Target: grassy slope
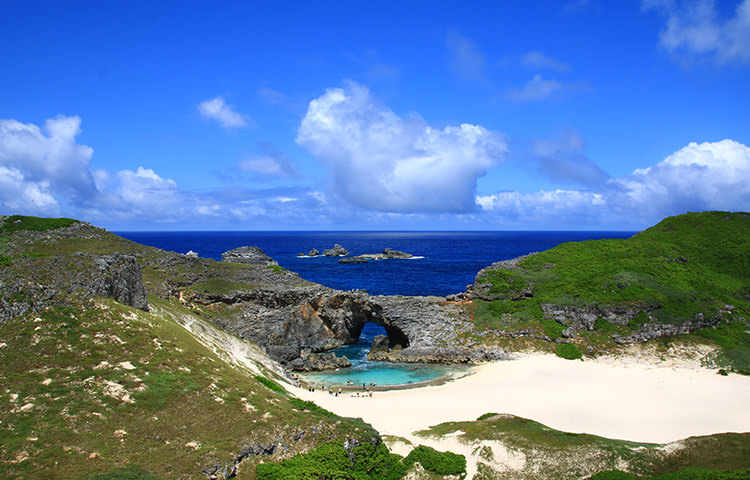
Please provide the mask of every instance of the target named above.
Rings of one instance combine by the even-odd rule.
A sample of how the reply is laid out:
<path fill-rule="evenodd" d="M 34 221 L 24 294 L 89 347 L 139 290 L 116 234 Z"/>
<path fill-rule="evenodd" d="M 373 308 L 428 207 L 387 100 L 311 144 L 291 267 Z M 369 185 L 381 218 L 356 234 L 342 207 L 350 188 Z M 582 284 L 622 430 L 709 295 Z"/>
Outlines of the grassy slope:
<path fill-rule="evenodd" d="M 599 318 L 593 331 L 581 333 L 576 341 L 586 354 L 613 349 L 612 335 L 631 335 L 648 323 L 679 324 L 700 314 L 707 318 L 722 317 L 720 326 L 691 334 L 694 340 L 714 342 L 724 349 L 723 362 L 741 371 L 750 370 L 750 335 L 745 332 L 747 324 L 739 317 L 750 318 L 750 214 L 707 211 L 671 217 L 629 239 L 606 240 L 566 243 L 521 261 L 517 269 L 492 271 L 478 281 L 492 283 L 490 292 L 500 299 L 488 302 L 477 300 L 472 307 L 478 330 L 528 331 L 555 339 L 560 339 L 563 327 L 543 314 L 541 305 L 546 303 L 585 308 L 610 307 L 640 311 L 627 325 L 616 325 Z M 524 289 L 531 289 L 533 297 L 516 300 Z"/>
<path fill-rule="evenodd" d="M 194 340 L 187 331 L 167 318 L 102 300 L 96 307 L 83 311 L 68 307 L 51 309 L 38 315 L 14 320 L 0 326 L 0 360 L 4 377 L 0 394 L 0 472 L 4 478 L 20 478 L 40 474 L 47 478 L 82 478 L 87 474 L 133 463 L 165 478 L 201 478 L 200 469 L 219 463 L 226 466 L 245 446 L 283 444 L 279 459 L 334 439 L 342 440 L 349 435 L 370 437 L 374 432 L 362 422 L 332 418 L 324 412 L 302 412 L 286 395 L 259 382 L 265 378 L 231 366 Z M 238 478 L 253 478 L 252 457 L 243 467 Z"/>
<path fill-rule="evenodd" d="M 245 447 L 278 445 L 277 453 L 268 458 L 276 461 L 332 441 L 377 435 L 369 426 L 358 420 L 338 418 L 321 409 L 305 409 L 268 377 L 273 376 L 259 364 L 256 372 L 230 365 L 195 340 L 172 316 L 195 314 L 175 300 L 164 300 L 150 294 L 151 314 L 104 299 L 79 298 L 74 294 L 58 294 L 52 305 L 0 324 L 0 475 L 4 478 L 28 478 L 34 474 L 45 478 L 76 479 L 133 463 L 164 478 L 204 478 L 201 468 L 232 464 L 234 457 Z M 81 252 L 103 254 L 118 252 L 136 255 L 144 267 L 144 279 L 153 292 L 167 284 L 182 285 L 195 278 L 191 266 L 203 276 L 191 288 L 209 289 L 217 279 L 239 273 L 244 278 L 279 278 L 286 282 L 283 271 L 253 275 L 253 268 L 204 260 L 188 264 L 174 263 L 182 257 L 145 247 L 73 220 L 10 216 L 0 226 L 0 252 L 4 277 L 18 282 L 27 277 L 41 282 L 55 278 L 55 259 Z M 261 458 L 252 456 L 243 462 L 238 478 L 255 478 L 254 464 Z M 248 288 L 249 281 L 231 285 L 222 282 L 218 294 L 229 288 Z M 73 237 L 63 227 L 77 228 Z M 31 264 L 33 271 L 23 271 Z"/>
<path fill-rule="evenodd" d="M 0 324 L 0 474 L 5 478 L 83 478 L 93 472 L 108 471 L 131 463 L 166 478 L 203 478 L 200 469 L 218 463 L 226 466 L 243 447 L 280 443 L 284 446 L 271 460 L 277 460 L 352 436 L 370 436 L 369 427 L 357 421 L 338 418 L 289 398 L 264 376 L 226 364 L 160 311 L 193 314 L 176 300 L 161 300 L 151 295 L 152 313 L 141 312 L 104 299 L 48 309 Z M 738 238 L 746 238 L 748 220 L 731 214 L 731 226 L 719 224 L 713 236 L 732 238 L 717 254 L 704 235 L 684 235 L 685 219 L 678 217 L 676 226 L 670 226 L 671 219 L 636 237 L 636 246 L 585 242 L 586 248 L 578 252 L 575 243 L 532 257 L 519 273 L 536 281 L 534 298 L 517 302 L 477 302 L 479 328 L 508 323 L 492 309 L 515 307 L 515 326 L 554 332 L 559 326 L 539 322 L 538 305 L 544 301 L 580 303 L 631 302 L 633 291 L 597 294 L 602 283 L 618 277 L 622 270 L 597 273 L 596 267 L 616 257 L 623 261 L 645 254 L 662 268 L 639 270 L 649 261 L 633 262 L 632 272 L 650 276 L 647 281 L 623 283 L 622 291 L 634 286 L 667 305 L 661 283 L 668 280 L 660 270 L 690 266 L 710 284 L 708 290 L 697 283 L 680 284 L 679 298 L 690 289 L 708 294 L 695 304 L 710 309 L 724 301 L 736 305 L 735 316 L 747 315 L 747 283 L 737 285 L 734 277 L 747 278 L 747 242 L 736 244 Z M 749 457 L 747 435 L 721 435 L 684 441 L 687 446 L 672 456 L 637 454 L 631 452 L 661 452 L 656 446 L 640 446 L 593 437 L 552 432 L 532 422 L 499 418 L 434 427 L 439 434 L 463 429 L 467 442 L 501 440 L 511 452 L 523 451 L 532 477 L 493 470 L 493 449 L 478 444 L 475 454 L 484 460 L 480 478 L 565 478 L 561 471 L 595 471 L 624 464 L 611 460 L 618 455 L 639 473 L 658 473 L 693 466 L 709 468 L 746 468 Z M 16 231 L 0 228 L 0 268 L 13 268 L 30 258 L 45 262 L 47 258 L 79 252 L 135 254 L 144 268 L 144 279 L 150 291 L 160 292 L 165 284 L 190 284 L 196 269 L 208 274 L 186 288 L 220 292 L 254 286 L 245 274 L 238 283 L 220 280 L 248 270 L 212 261 L 172 264 L 172 268 L 163 269 L 164 252 L 130 242 L 97 229 L 84 228 L 81 238 L 55 237 L 55 228 L 69 226 L 71 221 L 23 218 L 15 226 L 31 225 L 42 234 L 23 246 L 14 241 Z M 711 331 L 715 341 L 744 348 L 742 332 L 721 327 Z M 629 332 L 629 328 L 598 325 L 585 341 L 599 347 L 597 334 L 606 340 L 614 327 Z M 241 467 L 238 478 L 255 478 L 254 456 Z M 706 214 L 696 217 L 696 233 L 707 228 Z M 739 285 L 723 297 L 715 286 Z M 666 256 L 688 258 L 688 263 L 663 262 Z M 737 268 L 720 269 L 731 258 Z M 672 246 L 656 241 L 663 234 Z M 711 213 L 710 222 L 724 219 Z M 737 232 L 735 220 L 743 222 Z"/>
<path fill-rule="evenodd" d="M 572 479 L 583 478 L 604 470 L 627 470 L 639 476 L 649 476 L 691 468 L 718 470 L 737 470 L 750 468 L 750 433 L 740 434 L 725 434 L 691 438 L 667 445 L 640 444 L 588 435 L 567 433 L 551 429 L 533 421 L 508 415 L 487 414 L 472 422 L 448 422 L 419 433 L 423 437 L 455 436 L 460 442 L 472 445 L 479 472 L 475 480 L 506 479 Z"/>

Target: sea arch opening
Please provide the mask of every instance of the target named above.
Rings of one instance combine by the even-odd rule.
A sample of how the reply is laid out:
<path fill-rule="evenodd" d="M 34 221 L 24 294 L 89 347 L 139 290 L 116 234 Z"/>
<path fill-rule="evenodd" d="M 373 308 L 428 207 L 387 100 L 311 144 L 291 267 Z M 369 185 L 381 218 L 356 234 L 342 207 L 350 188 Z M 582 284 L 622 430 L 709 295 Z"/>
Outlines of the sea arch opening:
<path fill-rule="evenodd" d="M 354 343 L 365 343 L 371 346 L 374 339 L 381 335 L 385 335 L 388 339 L 388 348 L 391 349 L 397 346 L 404 348 L 409 347 L 409 341 L 408 337 L 399 327 L 379 318 L 371 318 L 351 326 L 353 327 L 349 329 L 350 336 Z"/>

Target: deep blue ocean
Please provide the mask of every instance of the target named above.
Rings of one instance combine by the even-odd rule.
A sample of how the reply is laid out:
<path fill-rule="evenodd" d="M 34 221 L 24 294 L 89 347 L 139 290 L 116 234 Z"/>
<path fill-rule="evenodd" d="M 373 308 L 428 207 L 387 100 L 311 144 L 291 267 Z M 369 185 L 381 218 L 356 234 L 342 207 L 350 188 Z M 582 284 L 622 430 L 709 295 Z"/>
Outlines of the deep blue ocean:
<path fill-rule="evenodd" d="M 304 279 L 342 290 L 364 289 L 372 295 L 436 295 L 443 296 L 464 291 L 467 285 L 472 283 L 477 272 L 490 264 L 533 252 L 546 250 L 564 242 L 609 238 L 628 238 L 636 232 L 599 232 L 595 231 L 575 232 L 528 232 L 512 231 L 508 232 L 115 232 L 119 235 L 139 243 L 179 253 L 194 251 L 204 258 L 221 259 L 221 253 L 237 247 L 251 245 L 260 247 L 283 267 L 300 274 Z M 299 258 L 297 253 L 306 253 L 313 248 L 322 251 L 331 248 L 338 243 L 355 255 L 381 252 L 386 248 L 407 252 L 419 258 L 372 261 L 366 264 L 339 264 L 336 257 Z"/>
<path fill-rule="evenodd" d="M 305 279 L 333 288 L 345 290 L 363 289 L 373 295 L 434 295 L 443 296 L 464 291 L 479 270 L 495 262 L 549 249 L 561 243 L 606 238 L 628 238 L 636 232 L 514 232 L 116 232 L 121 236 L 142 244 L 180 253 L 195 251 L 202 257 L 220 260 L 222 252 L 238 247 L 250 245 L 258 246 L 282 266 L 301 275 Z M 316 386 L 346 385 L 348 379 L 355 385 L 372 382 L 382 386 L 412 384 L 462 373 L 467 367 L 456 366 L 401 364 L 368 361 L 366 357 L 373 337 L 385 333 L 384 328 L 368 322 L 364 327 L 358 343 L 338 348 L 334 352 L 339 356 L 345 355 L 354 364 L 351 368 L 306 375 L 307 382 Z M 411 253 L 417 258 L 371 261 L 366 264 L 340 264 L 337 257 L 298 257 L 297 253 L 306 253 L 314 247 L 321 252 L 339 243 L 353 255 L 378 253 L 387 248 Z"/>

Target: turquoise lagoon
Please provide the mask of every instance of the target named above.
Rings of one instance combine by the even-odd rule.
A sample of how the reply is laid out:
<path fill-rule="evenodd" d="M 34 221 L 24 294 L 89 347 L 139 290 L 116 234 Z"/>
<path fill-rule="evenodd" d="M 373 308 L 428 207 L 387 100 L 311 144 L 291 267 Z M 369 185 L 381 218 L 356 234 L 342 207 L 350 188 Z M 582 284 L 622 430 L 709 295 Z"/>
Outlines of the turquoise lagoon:
<path fill-rule="evenodd" d="M 471 372 L 471 367 L 464 365 L 445 365 L 414 363 L 400 363 L 373 361 L 367 359 L 373 336 L 385 334 L 384 328 L 369 322 L 364 327 L 358 343 L 337 348 L 332 352 L 339 356 L 346 356 L 352 363 L 352 367 L 316 373 L 300 374 L 301 378 L 309 385 L 319 388 L 331 386 L 346 386 L 349 382 L 355 386 L 369 385 L 374 382 L 378 387 L 415 386 L 422 383 L 454 378 Z"/>

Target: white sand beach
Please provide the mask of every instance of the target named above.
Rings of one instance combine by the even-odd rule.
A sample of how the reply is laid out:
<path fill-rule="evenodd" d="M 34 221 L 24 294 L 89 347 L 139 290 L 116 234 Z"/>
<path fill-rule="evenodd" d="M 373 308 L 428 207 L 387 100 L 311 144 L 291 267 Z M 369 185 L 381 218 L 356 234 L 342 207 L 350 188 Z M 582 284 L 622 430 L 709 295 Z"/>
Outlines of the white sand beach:
<path fill-rule="evenodd" d="M 750 377 L 737 375 L 721 376 L 714 370 L 703 369 L 694 365 L 646 362 L 636 358 L 571 361 L 548 355 L 535 354 L 520 357 L 516 360 L 491 363 L 476 368 L 476 373 L 444 384 L 406 390 L 375 392 L 372 397 L 333 396 L 321 391 L 311 392 L 296 388 L 295 394 L 342 416 L 363 418 L 382 434 L 413 438 L 412 432 L 448 421 L 474 420 L 485 412 L 505 413 L 531 419 L 558 430 L 599 435 L 608 438 L 654 443 L 667 443 L 691 436 L 728 432 L 750 432 Z"/>

